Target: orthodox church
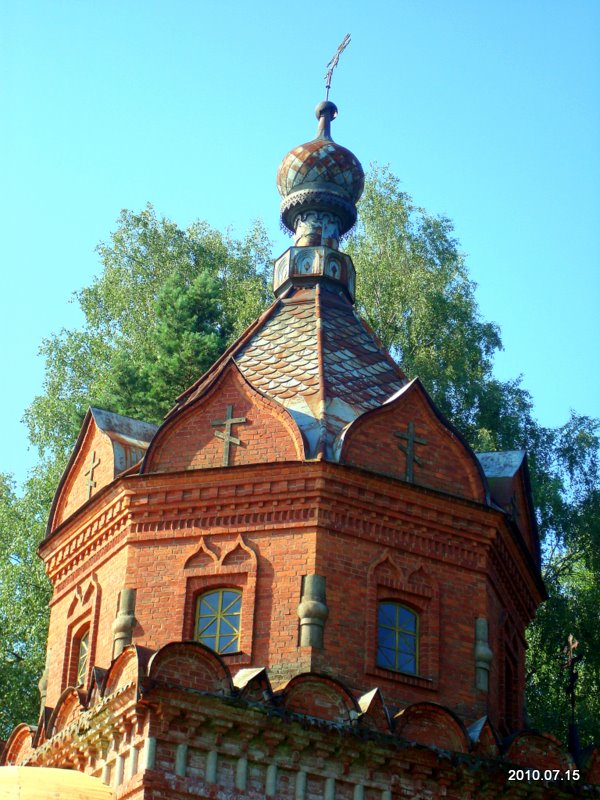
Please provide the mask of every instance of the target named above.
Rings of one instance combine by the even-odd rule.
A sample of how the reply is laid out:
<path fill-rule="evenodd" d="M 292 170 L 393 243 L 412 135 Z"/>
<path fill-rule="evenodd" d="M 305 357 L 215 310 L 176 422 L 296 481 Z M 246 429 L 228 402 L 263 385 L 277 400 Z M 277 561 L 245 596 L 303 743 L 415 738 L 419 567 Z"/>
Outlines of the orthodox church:
<path fill-rule="evenodd" d="M 295 242 L 274 264 L 274 303 L 178 400 L 159 428 L 91 407 L 55 496 L 40 553 L 53 586 L 46 668 L 40 686 L 42 701 L 38 725 L 19 724 L 3 748 L 0 797 L 75 797 L 158 800 L 194 798 L 282 798 L 286 800 L 397 800 L 401 798 L 561 798 L 598 795 L 600 764 L 595 750 L 578 761 L 552 736 L 527 729 L 524 710 L 524 631 L 545 596 L 525 452 L 475 453 L 439 411 L 418 379 L 409 380 L 354 310 L 355 268 L 339 242 L 355 223 L 365 175 L 355 155 L 331 139 L 337 107 L 329 100 L 318 105 L 316 138 L 289 151 L 278 168 L 277 184 L 282 197 L 281 218 Z"/>

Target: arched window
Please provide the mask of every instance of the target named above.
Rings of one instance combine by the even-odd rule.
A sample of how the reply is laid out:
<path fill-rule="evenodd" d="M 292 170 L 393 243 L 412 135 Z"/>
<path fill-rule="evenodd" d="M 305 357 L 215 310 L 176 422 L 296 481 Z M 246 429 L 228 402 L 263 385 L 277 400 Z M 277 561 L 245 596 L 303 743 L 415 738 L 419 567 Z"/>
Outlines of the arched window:
<path fill-rule="evenodd" d="M 220 654 L 234 653 L 239 651 L 241 611 L 241 603 L 242 595 L 241 591 L 232 589 L 220 589 L 203 594 L 198 598 L 196 616 L 195 639 Z"/>
<path fill-rule="evenodd" d="M 398 603 L 390 601 L 382 601 L 378 605 L 377 652 L 377 666 L 400 672 L 418 675 L 418 615 L 406 607 Z"/>
<path fill-rule="evenodd" d="M 77 658 L 76 686 L 84 684 L 86 676 L 89 653 L 89 628 L 82 633 L 79 639 Z"/>

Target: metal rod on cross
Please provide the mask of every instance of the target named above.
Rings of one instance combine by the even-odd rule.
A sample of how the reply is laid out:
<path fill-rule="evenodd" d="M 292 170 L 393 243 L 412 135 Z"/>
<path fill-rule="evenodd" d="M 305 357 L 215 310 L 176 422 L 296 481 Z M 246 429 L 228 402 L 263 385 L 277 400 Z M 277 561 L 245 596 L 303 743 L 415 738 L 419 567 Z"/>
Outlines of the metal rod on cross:
<path fill-rule="evenodd" d="M 334 55 L 327 65 L 327 71 L 325 76 L 326 88 L 326 100 L 328 100 L 332 77 L 333 72 L 339 61 L 340 56 L 350 42 L 351 38 L 351 34 L 346 34 L 346 35 L 338 47 Z"/>
<path fill-rule="evenodd" d="M 579 643 L 572 634 L 569 634 L 567 641 L 562 650 L 562 654 L 564 659 L 563 667 L 568 673 L 568 682 L 565 690 L 570 701 L 571 711 L 569 727 L 569 749 L 572 755 L 577 759 L 580 750 L 579 737 L 576 719 L 576 685 L 579 674 L 576 668 L 577 664 L 584 658 L 581 654 L 575 652 L 578 647 Z"/>

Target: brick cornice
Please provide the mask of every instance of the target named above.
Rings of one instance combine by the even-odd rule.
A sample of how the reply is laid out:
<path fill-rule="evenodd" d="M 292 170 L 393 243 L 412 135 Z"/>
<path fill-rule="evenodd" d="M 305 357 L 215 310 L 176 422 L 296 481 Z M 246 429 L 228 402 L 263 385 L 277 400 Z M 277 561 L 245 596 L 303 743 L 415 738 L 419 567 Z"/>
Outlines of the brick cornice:
<path fill-rule="evenodd" d="M 160 789 L 164 796 L 191 797 L 228 794 L 244 797 L 256 795 L 250 788 L 233 789 L 233 771 L 241 759 L 250 764 L 263 782 L 271 765 L 292 777 L 301 771 L 321 781 L 334 780 L 341 794 L 351 796 L 360 785 L 359 795 L 386 796 L 382 793 L 437 796 L 441 790 L 450 797 L 478 796 L 483 799 L 531 797 L 539 800 L 550 795 L 560 799 L 594 793 L 593 787 L 575 787 L 568 783 L 549 787 L 541 782 L 527 784 L 509 779 L 509 767 L 514 766 L 503 758 L 482 755 L 475 752 L 450 752 L 431 745 L 405 741 L 392 733 L 382 733 L 354 724 L 329 723 L 295 714 L 272 716 L 255 703 L 170 688 L 156 688 L 147 700 L 136 701 L 130 685 L 86 711 L 54 737 L 33 751 L 28 763 L 42 766 L 64 766 L 78 758 L 87 771 L 100 774 L 102 764 L 113 763 L 119 753 L 128 753 L 128 748 L 145 746 L 148 733 L 154 736 L 157 753 L 172 755 L 178 745 L 183 744 L 195 752 L 215 754 L 218 767 L 211 783 L 203 776 L 165 774 L 164 766 L 140 767 L 136 777 L 137 783 Z M 122 730 L 115 732 L 115 727 L 123 716 L 143 718 L 144 723 L 123 747 L 121 743 Z M 132 786 L 125 783 L 117 788 L 119 798 L 127 796 Z"/>
<path fill-rule="evenodd" d="M 109 496 L 88 506 L 65 523 L 39 548 L 53 583 L 66 578 L 84 564 L 88 566 L 123 533 L 131 540 L 145 539 L 144 533 L 164 532 L 165 537 L 193 528 L 207 530 L 212 533 L 317 527 L 389 544 L 441 561 L 454 563 L 468 569 L 482 571 L 486 569 L 487 553 L 505 517 L 495 509 L 429 489 L 355 468 L 321 461 L 247 465 L 240 467 L 128 476 L 114 481 Z M 529 584 L 528 595 L 532 590 L 528 565 L 511 568 L 513 584 L 517 575 L 522 588 Z"/>
<path fill-rule="evenodd" d="M 514 560 L 514 554 L 510 552 L 511 548 L 507 544 L 505 537 L 497 536 L 489 553 L 489 559 L 488 574 L 499 595 L 503 597 L 504 602 L 510 602 L 525 626 L 533 619 L 537 607 L 544 598 L 540 594 L 523 575 Z"/>
<path fill-rule="evenodd" d="M 81 566 L 90 567 L 93 556 L 101 551 L 127 526 L 130 500 L 132 493 L 120 487 L 120 491 L 105 505 L 100 504 L 90 509 L 80 518 L 77 514 L 51 538 L 42 543 L 38 551 L 45 563 L 46 571 L 53 584 L 64 579 Z"/>

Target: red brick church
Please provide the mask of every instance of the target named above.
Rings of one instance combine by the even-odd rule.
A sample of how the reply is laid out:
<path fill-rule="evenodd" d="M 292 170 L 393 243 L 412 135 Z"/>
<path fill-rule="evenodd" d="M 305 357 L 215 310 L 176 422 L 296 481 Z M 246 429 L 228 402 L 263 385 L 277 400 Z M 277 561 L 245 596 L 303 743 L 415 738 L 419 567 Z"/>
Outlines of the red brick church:
<path fill-rule="evenodd" d="M 524 631 L 545 596 L 526 456 L 523 452 L 476 454 L 436 407 L 419 379 L 408 380 L 354 310 L 355 270 L 351 259 L 339 249 L 340 238 L 354 225 L 365 176 L 356 156 L 330 138 L 336 105 L 326 101 L 317 106 L 318 135 L 287 153 L 277 174 L 282 220 L 295 242 L 274 264 L 274 304 L 182 395 L 159 428 L 91 407 L 55 496 L 41 553 L 54 589 L 38 726 L 18 725 L 3 750 L 0 788 L 1 797 L 3 786 L 62 783 L 55 797 L 141 798 L 283 798 L 287 800 L 396 800 L 400 798 L 597 797 L 600 767 L 595 751 L 579 764 L 554 737 L 526 729 L 524 710 Z"/>

